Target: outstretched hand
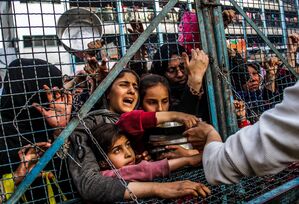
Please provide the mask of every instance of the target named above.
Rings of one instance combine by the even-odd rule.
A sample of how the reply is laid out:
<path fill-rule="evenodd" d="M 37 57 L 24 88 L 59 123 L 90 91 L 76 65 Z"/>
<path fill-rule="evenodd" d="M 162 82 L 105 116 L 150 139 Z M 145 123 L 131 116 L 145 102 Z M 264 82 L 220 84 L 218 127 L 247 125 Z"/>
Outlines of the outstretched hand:
<path fill-rule="evenodd" d="M 295 53 L 299 47 L 299 33 L 293 33 L 289 35 L 288 38 L 288 44 L 287 42 L 288 48 L 288 52 L 293 53 Z"/>
<path fill-rule="evenodd" d="M 266 62 L 265 67 L 267 74 L 269 74 L 271 76 L 275 76 L 277 72 L 278 66 L 280 63 L 279 59 L 276 57 L 272 57 Z"/>
<path fill-rule="evenodd" d="M 18 151 L 18 155 L 21 162 L 17 169 L 14 173 L 14 177 L 15 185 L 18 185 L 24 178 L 27 173 L 30 172 L 44 152 L 47 149 L 51 146 L 51 143 L 47 142 L 40 142 L 33 145 L 27 145 L 23 147 Z"/>
<path fill-rule="evenodd" d="M 44 107 L 37 103 L 33 103 L 32 106 L 45 117 L 45 119 L 50 126 L 54 128 L 63 127 L 65 127 L 69 121 L 71 116 L 72 104 L 72 97 L 71 93 L 63 92 L 55 86 L 52 90 L 46 85 L 42 86 L 46 92 L 48 101 L 49 101 L 49 107 Z"/>
<path fill-rule="evenodd" d="M 228 10 L 224 10 L 222 13 L 224 26 L 225 28 L 236 19 L 236 15 L 234 10 L 230 9 Z"/>
<path fill-rule="evenodd" d="M 196 49 L 192 49 L 191 52 L 192 57 L 190 61 L 188 56 L 187 53 L 182 53 L 182 57 L 184 62 L 184 65 L 187 71 L 188 75 L 188 86 L 197 92 L 200 93 L 201 88 L 204 75 L 208 67 L 209 61 L 208 55 L 202 50 Z"/>
<path fill-rule="evenodd" d="M 88 52 L 84 53 L 84 57 L 87 63 L 86 64 L 84 68 L 85 72 L 90 75 L 96 77 L 94 77 L 97 83 L 100 83 L 108 74 L 109 70 L 107 66 L 107 62 L 108 60 L 107 58 L 103 58 L 100 65 L 96 57 L 96 55 L 99 49 L 103 47 L 104 43 L 104 41 L 102 40 L 97 40 L 89 43 L 88 44 L 88 49 L 92 50 L 90 51 L 86 51 Z"/>
<path fill-rule="evenodd" d="M 205 145 L 212 141 L 221 141 L 221 138 L 219 134 L 214 128 L 213 126 L 207 123 L 203 122 L 199 122 L 197 126 L 190 129 L 189 129 L 182 134 L 186 137 L 187 137 L 188 142 L 190 142 L 194 148 L 200 151 L 202 151 L 203 150 Z"/>
<path fill-rule="evenodd" d="M 237 117 L 241 119 L 246 119 L 246 110 L 244 101 L 240 100 L 234 100 L 233 104 L 234 104 L 235 109 Z"/>
<path fill-rule="evenodd" d="M 139 20 L 132 20 L 131 19 L 130 24 L 132 28 L 128 28 L 128 30 L 130 34 L 130 38 L 132 43 L 133 43 L 137 40 L 140 35 L 140 34 L 144 32 L 144 28 L 142 22 Z M 145 45 L 142 45 L 141 48 L 141 50 L 137 51 L 135 55 L 134 56 L 134 60 L 139 60 L 143 59 L 147 57 L 147 53 Z"/>
<path fill-rule="evenodd" d="M 187 180 L 183 180 L 185 181 L 179 181 L 167 183 L 158 183 L 158 187 L 156 188 L 157 194 L 157 196 L 162 198 L 169 199 L 187 196 L 192 196 L 196 197 L 200 196 L 205 198 L 206 197 L 211 194 L 211 193 L 210 189 L 203 184 L 201 183 L 194 182 Z"/>

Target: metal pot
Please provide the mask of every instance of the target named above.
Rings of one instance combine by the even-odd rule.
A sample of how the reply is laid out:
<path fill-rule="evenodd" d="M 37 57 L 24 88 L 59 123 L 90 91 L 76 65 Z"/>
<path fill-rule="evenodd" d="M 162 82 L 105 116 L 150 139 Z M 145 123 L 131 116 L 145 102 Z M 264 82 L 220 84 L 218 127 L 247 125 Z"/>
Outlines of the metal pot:
<path fill-rule="evenodd" d="M 80 8 L 76 8 L 65 11 L 61 16 L 58 21 L 56 29 L 57 34 L 58 38 L 61 42 L 64 47 L 69 53 L 74 54 L 82 59 L 84 51 L 89 51 L 88 47 L 88 43 L 102 38 L 103 24 L 99 17 L 94 13 L 88 10 Z"/>
<path fill-rule="evenodd" d="M 185 126 L 181 124 L 176 122 L 167 122 L 157 127 L 150 130 L 149 133 L 150 134 L 149 139 L 149 143 L 150 149 L 149 151 L 154 158 L 158 158 L 160 154 L 167 151 L 164 146 L 171 145 L 178 145 L 182 146 L 187 149 L 192 149 L 192 145 L 188 143 L 187 138 L 181 135 L 185 131 Z"/>

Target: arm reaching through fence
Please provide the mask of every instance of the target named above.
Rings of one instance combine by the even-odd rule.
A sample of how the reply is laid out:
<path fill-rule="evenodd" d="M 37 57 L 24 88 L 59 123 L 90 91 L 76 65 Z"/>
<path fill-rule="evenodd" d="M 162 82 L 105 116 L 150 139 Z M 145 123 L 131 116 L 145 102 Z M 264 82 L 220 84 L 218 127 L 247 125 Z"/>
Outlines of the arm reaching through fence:
<path fill-rule="evenodd" d="M 288 63 L 293 67 L 297 69 L 294 70 L 298 73 L 299 72 L 299 68 L 296 68 L 296 51 L 298 50 L 299 46 L 299 34 L 297 33 L 293 33 L 288 36 L 288 41 L 287 45 L 288 49 L 287 54 Z"/>
<path fill-rule="evenodd" d="M 299 131 L 299 102 L 299 81 L 294 86 L 287 88 L 284 94 L 284 100 L 274 108 L 263 113 L 258 122 L 251 126 L 245 127 L 240 130 L 228 138 L 223 144 L 219 135 L 212 126 L 199 123 L 194 135 L 187 135 L 189 141 L 195 144 L 193 147 L 202 148 L 203 145 L 196 146 L 197 141 L 207 140 L 204 147 L 203 160 L 203 164 L 206 178 L 209 182 L 214 184 L 223 183 L 236 183 L 244 176 L 256 175 L 259 176 L 277 173 L 287 167 L 290 163 L 299 161 L 299 139 L 298 135 Z"/>

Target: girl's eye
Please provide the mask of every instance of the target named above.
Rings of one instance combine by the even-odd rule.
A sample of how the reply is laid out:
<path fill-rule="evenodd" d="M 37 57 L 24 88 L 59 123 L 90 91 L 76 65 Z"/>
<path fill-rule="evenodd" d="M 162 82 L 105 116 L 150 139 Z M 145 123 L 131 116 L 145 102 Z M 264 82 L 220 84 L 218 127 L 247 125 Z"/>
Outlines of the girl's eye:
<path fill-rule="evenodd" d="M 150 100 L 149 99 L 148 104 L 153 105 L 157 104 L 158 103 L 154 100 Z"/>
<path fill-rule="evenodd" d="M 131 143 L 129 142 L 127 142 L 126 145 L 127 147 L 131 147 Z"/>
<path fill-rule="evenodd" d="M 134 86 L 134 89 L 138 91 L 139 89 L 139 87 L 138 86 Z"/>
<path fill-rule="evenodd" d="M 164 104 L 168 103 L 169 101 L 170 100 L 166 99 L 162 101 Z"/>
<path fill-rule="evenodd" d="M 118 148 L 116 149 L 115 150 L 114 148 L 113 153 L 116 154 L 120 153 L 120 149 Z"/>

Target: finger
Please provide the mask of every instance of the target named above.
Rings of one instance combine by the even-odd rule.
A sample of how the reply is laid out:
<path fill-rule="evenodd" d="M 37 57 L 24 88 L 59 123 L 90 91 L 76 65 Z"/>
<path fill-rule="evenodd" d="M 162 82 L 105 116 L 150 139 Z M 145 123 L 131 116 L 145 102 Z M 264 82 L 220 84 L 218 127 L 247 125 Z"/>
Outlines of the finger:
<path fill-rule="evenodd" d="M 143 157 L 145 157 L 149 155 L 148 151 L 144 151 L 142 154 Z"/>
<path fill-rule="evenodd" d="M 199 188 L 198 186 L 197 191 L 204 199 L 207 195 L 206 192 L 200 187 Z"/>
<path fill-rule="evenodd" d="M 101 66 L 106 66 L 107 62 L 107 58 L 103 58 L 101 62 Z"/>
<path fill-rule="evenodd" d="M 53 93 L 55 93 L 55 101 L 57 99 L 61 99 L 62 98 L 61 95 L 60 91 L 57 87 L 57 90 Z"/>
<path fill-rule="evenodd" d="M 66 94 L 67 105 L 72 105 L 72 102 L 73 98 L 71 94 L 69 93 Z"/>
<path fill-rule="evenodd" d="M 145 31 L 144 30 L 142 22 L 139 20 L 138 21 L 138 26 L 139 28 L 137 29 L 141 32 Z"/>
<path fill-rule="evenodd" d="M 134 33 L 134 31 L 130 28 L 127 29 L 129 33 Z"/>
<path fill-rule="evenodd" d="M 190 136 L 190 132 L 191 134 L 193 130 L 191 129 L 186 130 L 185 133 L 184 131 L 182 135 L 186 137 L 189 137 Z"/>
<path fill-rule="evenodd" d="M 203 184 L 201 184 L 202 189 L 209 195 L 211 195 L 211 191 L 208 187 Z"/>
<path fill-rule="evenodd" d="M 144 157 L 144 160 L 149 161 L 151 160 L 151 156 L 149 155 L 148 155 Z"/>
<path fill-rule="evenodd" d="M 37 146 L 41 148 L 48 148 L 52 145 L 51 144 L 50 142 L 39 142 L 34 145 Z"/>
<path fill-rule="evenodd" d="M 188 189 L 189 192 L 188 195 L 192 195 L 194 197 L 199 197 L 198 191 L 197 190 L 192 188 L 193 189 Z"/>
<path fill-rule="evenodd" d="M 194 59 L 195 59 L 196 55 L 197 55 L 195 50 L 193 49 L 191 49 L 191 58 Z"/>
<path fill-rule="evenodd" d="M 177 145 L 169 145 L 164 147 L 168 150 L 177 150 L 179 146 Z"/>
<path fill-rule="evenodd" d="M 43 88 L 46 92 L 47 98 L 49 102 L 53 100 L 53 96 L 52 92 L 51 92 L 49 87 L 47 85 L 43 85 Z"/>
<path fill-rule="evenodd" d="M 189 65 L 190 61 L 189 60 L 189 55 L 188 57 L 187 53 L 183 52 L 182 54 L 182 58 L 184 63 L 185 68 L 187 68 Z"/>
<path fill-rule="evenodd" d="M 32 106 L 40 113 L 44 116 L 46 114 L 46 110 L 39 104 L 37 103 L 33 103 Z"/>

